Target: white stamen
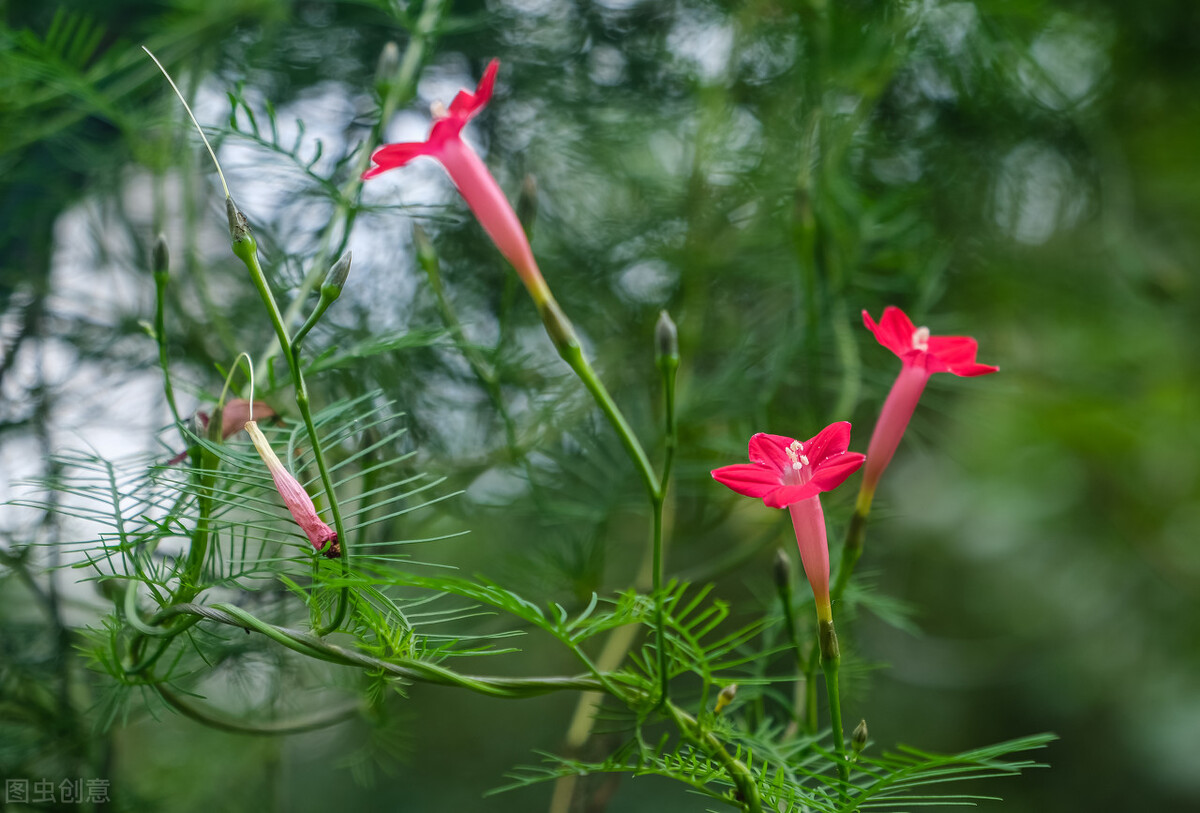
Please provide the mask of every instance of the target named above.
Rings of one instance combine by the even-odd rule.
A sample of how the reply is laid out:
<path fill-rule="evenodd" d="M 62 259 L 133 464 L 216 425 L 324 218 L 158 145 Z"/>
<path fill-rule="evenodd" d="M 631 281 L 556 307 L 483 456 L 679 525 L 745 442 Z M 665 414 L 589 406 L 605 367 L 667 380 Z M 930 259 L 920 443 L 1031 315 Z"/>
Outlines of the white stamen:
<path fill-rule="evenodd" d="M 447 118 L 449 114 L 448 107 L 438 99 L 431 104 L 431 115 L 435 121 L 441 120 Z"/>
<path fill-rule="evenodd" d="M 795 440 L 785 448 L 785 450 L 791 462 L 791 469 L 795 471 L 801 471 L 806 466 L 810 465 L 809 460 L 803 453 L 803 443 L 797 440 Z"/>
<path fill-rule="evenodd" d="M 922 326 L 914 330 L 912 337 L 912 345 L 913 349 L 928 353 L 928 344 L 930 337 L 930 330 L 926 327 Z"/>

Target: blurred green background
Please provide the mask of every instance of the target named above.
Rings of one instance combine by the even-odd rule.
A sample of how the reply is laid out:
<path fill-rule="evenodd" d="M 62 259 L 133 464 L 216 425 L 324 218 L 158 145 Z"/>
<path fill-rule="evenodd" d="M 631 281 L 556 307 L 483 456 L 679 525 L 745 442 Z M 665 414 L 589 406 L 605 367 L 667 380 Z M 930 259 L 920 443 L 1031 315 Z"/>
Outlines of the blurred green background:
<path fill-rule="evenodd" d="M 1044 730 L 1058 733 L 1044 769 L 993 786 L 997 810 L 1193 810 L 1200 806 L 1200 304 L 1195 275 L 1200 247 L 1200 6 L 1186 0 L 907 2 L 495 0 L 443 4 L 416 91 L 386 128 L 390 141 L 423 138 L 429 104 L 473 84 L 491 56 L 502 60 L 496 99 L 467 132 L 513 201 L 527 173 L 537 178 L 535 249 L 545 275 L 645 444 L 661 451 L 652 325 L 663 307 L 679 322 L 681 441 L 668 572 L 718 585 L 747 616 L 769 605 L 773 550 L 794 544 L 775 516 L 714 486 L 707 470 L 740 460 L 752 431 L 808 437 L 830 420 L 851 419 L 860 452 L 899 363 L 862 328 L 859 312 L 897 304 L 936 333 L 973 335 L 1000 374 L 974 380 L 935 376 L 877 497 L 861 571 L 875 590 L 913 608 L 912 628 L 901 630 L 864 611 L 842 633 L 860 671 L 850 681 L 847 714 L 868 719 L 875 743 L 951 751 Z M 53 469 L 50 452 L 87 444 L 111 456 L 152 447 L 166 422 L 152 341 L 138 324 L 154 314 L 147 250 L 159 229 L 167 234 L 179 282 L 170 304 L 174 361 L 190 406 L 220 386 L 215 366 L 272 341 L 247 279 L 228 252 L 220 192 L 209 162 L 140 44 L 157 51 L 214 137 L 234 195 L 261 237 L 278 291 L 294 288 L 312 262 L 375 110 L 376 62 L 386 42 L 408 45 L 421 4 L 266 0 L 0 3 L 0 470 L 7 499 L 17 479 Z M 439 249 L 447 293 L 471 340 L 488 350 L 502 333 L 512 342 L 493 356 L 523 458 L 507 455 L 502 420 L 459 354 L 445 343 L 403 350 L 317 380 L 325 401 L 380 385 L 406 414 L 424 465 L 466 491 L 420 521 L 472 534 L 422 554 L 491 576 L 530 595 L 567 601 L 628 584 L 644 543 L 640 487 L 614 438 L 595 420 L 502 261 L 436 167 L 421 162 L 369 185 L 348 240 L 356 265 L 334 324 L 313 340 L 342 347 L 380 335 L 442 328 L 434 299 L 412 256 L 411 222 L 421 222 Z M 52 592 L 29 590 L 54 551 L 42 548 L 28 570 L 7 556 L 25 543 L 69 538 L 71 524 L 6 509 L 0 583 L 0 777 L 109 777 L 115 810 L 317 810 L 333 804 L 402 811 L 546 809 L 548 787 L 482 799 L 508 768 L 560 747 L 573 697 L 507 702 L 416 686 L 369 760 L 333 758 L 375 736 L 361 724 L 285 740 L 237 739 L 134 701 L 127 719 L 95 734 L 98 677 L 77 660 L 71 628 L 96 623 L 96 601 L 64 571 Z M 636 778 L 620 786 L 611 810 L 697 810 L 700 803 L 668 783 Z M 858 480 L 825 502 L 838 541 Z M 563 654 L 530 642 L 542 673 L 571 669 Z"/>

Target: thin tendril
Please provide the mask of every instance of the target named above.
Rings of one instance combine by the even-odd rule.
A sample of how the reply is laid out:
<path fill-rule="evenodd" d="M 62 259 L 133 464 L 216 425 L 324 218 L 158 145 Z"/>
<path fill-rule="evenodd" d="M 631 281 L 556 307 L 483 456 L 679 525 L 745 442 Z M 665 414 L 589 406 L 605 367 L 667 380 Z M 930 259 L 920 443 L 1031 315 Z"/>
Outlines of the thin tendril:
<path fill-rule="evenodd" d="M 229 189 L 221 167 L 213 149 L 187 102 L 172 78 L 161 63 L 147 47 L 143 45 L 142 48 L 158 67 L 169 83 L 188 114 L 204 143 L 216 167 L 226 198 L 230 197 Z"/>

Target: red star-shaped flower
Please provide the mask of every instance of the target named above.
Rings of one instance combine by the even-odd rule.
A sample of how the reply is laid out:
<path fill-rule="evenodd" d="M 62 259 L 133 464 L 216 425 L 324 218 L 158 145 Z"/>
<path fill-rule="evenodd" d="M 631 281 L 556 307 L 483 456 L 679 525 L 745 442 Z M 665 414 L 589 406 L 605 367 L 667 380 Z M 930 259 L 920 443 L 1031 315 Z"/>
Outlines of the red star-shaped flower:
<path fill-rule="evenodd" d="M 789 437 L 762 433 L 754 434 L 749 443 L 749 456 L 751 463 L 726 466 L 712 471 L 713 478 L 740 494 L 763 499 L 768 507 L 783 508 L 835 488 L 861 466 L 865 458 L 863 454 L 847 452 L 851 427 L 848 422 L 838 422 L 828 426 L 808 441 L 802 442 Z"/>
<path fill-rule="evenodd" d="M 805 443 L 789 437 L 763 433 L 755 434 L 749 442 L 750 463 L 727 466 L 711 471 L 715 479 L 740 494 L 762 499 L 768 507 L 788 508 L 792 519 L 802 563 L 813 591 L 819 620 L 831 623 L 830 571 L 826 525 L 818 494 L 834 489 L 862 465 L 865 455 L 847 452 L 851 426 L 845 421 L 830 425 Z"/>
<path fill-rule="evenodd" d="M 916 327 L 903 311 L 889 305 L 877 325 L 863 310 L 864 323 L 880 344 L 895 353 L 902 360 L 902 369 L 886 399 L 869 443 L 863 481 L 856 508 L 860 517 L 867 516 L 877 483 L 893 456 L 919 401 L 929 377 L 934 373 L 947 372 L 960 376 L 977 376 L 996 372 L 998 367 L 976 363 L 977 343 L 973 338 L 957 336 L 940 337 L 932 335 L 927 327 Z"/>
<path fill-rule="evenodd" d="M 930 373 L 949 372 L 959 376 L 977 376 L 996 372 L 998 367 L 976 363 L 977 343 L 973 338 L 957 336 L 933 336 L 927 327 L 916 327 L 902 310 L 891 305 L 885 309 L 878 325 L 873 321 L 865 309 L 862 313 L 864 324 L 873 334 L 879 343 L 897 355 L 905 365 L 923 368 Z"/>

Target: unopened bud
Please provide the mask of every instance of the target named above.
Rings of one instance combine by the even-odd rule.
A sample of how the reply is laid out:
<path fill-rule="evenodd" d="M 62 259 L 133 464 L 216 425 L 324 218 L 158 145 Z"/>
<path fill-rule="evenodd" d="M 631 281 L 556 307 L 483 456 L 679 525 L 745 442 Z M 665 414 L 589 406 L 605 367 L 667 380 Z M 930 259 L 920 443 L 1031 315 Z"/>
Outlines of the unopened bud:
<path fill-rule="evenodd" d="M 351 268 L 352 258 L 352 252 L 347 251 L 330 269 L 320 291 L 322 298 L 332 301 L 338 298 L 346 282 Z"/>
<path fill-rule="evenodd" d="M 399 66 L 400 56 L 398 45 L 393 41 L 388 41 L 381 51 L 377 64 L 376 79 L 377 84 L 390 84 L 394 79 Z"/>
<path fill-rule="evenodd" d="M 656 325 L 655 336 L 656 362 L 661 365 L 665 364 L 677 365 L 679 360 L 678 339 L 678 330 L 666 310 L 662 310 Z"/>
<path fill-rule="evenodd" d="M 165 236 L 160 233 L 157 237 L 152 250 L 151 261 L 153 274 L 157 275 L 166 276 L 169 270 L 169 252 Z"/>
<path fill-rule="evenodd" d="M 851 745 L 855 756 L 862 752 L 868 741 L 869 734 L 867 725 L 864 718 L 854 729 L 851 738 Z"/>
<path fill-rule="evenodd" d="M 790 560 L 785 552 L 781 549 L 777 549 L 773 564 L 773 572 L 775 583 L 778 589 L 783 590 L 790 588 L 792 581 L 792 566 Z"/>
<path fill-rule="evenodd" d="M 729 684 L 719 692 L 714 711 L 714 713 L 720 713 L 724 708 L 732 703 L 736 697 L 738 688 L 737 684 Z"/>
<path fill-rule="evenodd" d="M 256 251 L 256 244 L 246 218 L 233 201 L 231 197 L 226 196 L 227 214 L 233 251 L 240 258 L 247 262 Z"/>
<path fill-rule="evenodd" d="M 535 177 L 531 174 L 526 174 L 523 181 L 517 203 L 516 210 L 519 221 L 527 236 L 531 237 L 538 209 L 537 200 L 538 190 Z"/>

